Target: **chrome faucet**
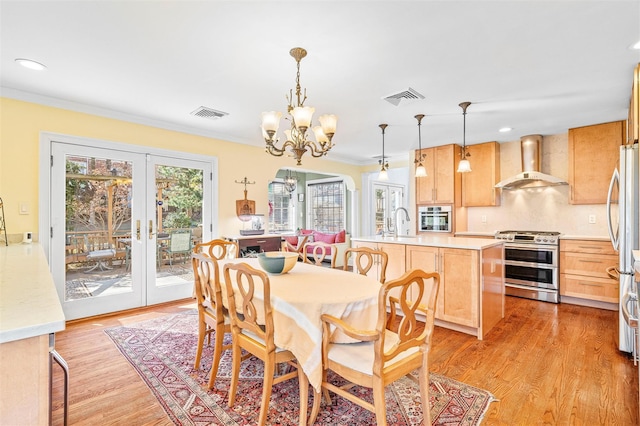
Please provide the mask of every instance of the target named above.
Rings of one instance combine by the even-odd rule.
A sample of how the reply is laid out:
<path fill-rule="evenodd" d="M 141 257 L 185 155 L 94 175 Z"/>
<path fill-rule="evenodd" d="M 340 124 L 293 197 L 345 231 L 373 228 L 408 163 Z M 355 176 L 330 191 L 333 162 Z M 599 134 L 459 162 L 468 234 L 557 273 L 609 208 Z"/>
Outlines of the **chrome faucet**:
<path fill-rule="evenodd" d="M 409 214 L 406 208 L 402 207 L 399 207 L 395 210 L 394 215 L 395 222 L 394 231 L 394 235 L 397 239 L 398 235 L 399 223 L 398 216 L 398 212 L 403 210 L 405 214 L 405 218 L 407 222 L 410 222 L 410 219 Z"/>

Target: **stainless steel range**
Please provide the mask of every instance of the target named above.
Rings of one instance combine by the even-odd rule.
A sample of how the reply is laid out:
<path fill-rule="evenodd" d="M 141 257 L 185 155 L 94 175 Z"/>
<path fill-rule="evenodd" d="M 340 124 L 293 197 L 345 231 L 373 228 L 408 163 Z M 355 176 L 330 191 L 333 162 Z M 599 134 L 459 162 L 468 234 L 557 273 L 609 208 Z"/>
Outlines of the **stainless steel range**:
<path fill-rule="evenodd" d="M 559 270 L 558 266 L 559 254 L 559 232 L 523 231 L 500 231 L 495 234 L 495 238 L 503 240 L 505 244 L 505 293 L 508 295 L 521 297 L 559 304 Z"/>

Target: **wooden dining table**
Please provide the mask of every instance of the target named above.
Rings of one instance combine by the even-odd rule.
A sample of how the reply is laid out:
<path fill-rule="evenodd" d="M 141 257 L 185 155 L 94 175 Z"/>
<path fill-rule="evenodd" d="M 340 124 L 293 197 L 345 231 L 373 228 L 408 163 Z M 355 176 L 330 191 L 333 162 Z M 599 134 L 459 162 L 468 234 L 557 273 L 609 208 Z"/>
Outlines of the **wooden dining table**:
<path fill-rule="evenodd" d="M 358 329 L 374 329 L 377 321 L 380 284 L 376 279 L 351 272 L 298 262 L 292 270 L 285 274 L 269 274 L 274 327 L 274 341 L 277 346 L 291 351 L 296 357 L 316 393 L 320 393 L 322 378 L 322 314 L 328 314 L 344 320 Z M 224 259 L 219 261 L 223 292 L 223 297 L 226 293 L 223 270 L 223 264 L 243 262 L 262 270 L 256 258 L 243 258 L 241 259 Z M 357 341 L 334 330 L 331 341 L 348 344 Z M 260 299 L 262 291 L 255 299 Z"/>

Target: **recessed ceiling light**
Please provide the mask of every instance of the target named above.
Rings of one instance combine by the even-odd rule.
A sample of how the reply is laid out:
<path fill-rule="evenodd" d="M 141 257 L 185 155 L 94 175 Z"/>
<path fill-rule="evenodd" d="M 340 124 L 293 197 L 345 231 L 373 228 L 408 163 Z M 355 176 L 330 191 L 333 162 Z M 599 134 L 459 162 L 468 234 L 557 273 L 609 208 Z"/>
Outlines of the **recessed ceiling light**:
<path fill-rule="evenodd" d="M 630 47 L 631 49 L 640 50 L 640 40 L 634 44 Z"/>
<path fill-rule="evenodd" d="M 29 59 L 19 58 L 18 58 L 14 60 L 16 61 L 16 62 L 24 67 L 29 69 L 41 71 L 46 69 L 46 66 L 38 62 Z"/>
<path fill-rule="evenodd" d="M 504 127 L 499 129 L 499 132 L 506 133 L 504 132 L 509 132 L 513 129 L 510 127 Z"/>

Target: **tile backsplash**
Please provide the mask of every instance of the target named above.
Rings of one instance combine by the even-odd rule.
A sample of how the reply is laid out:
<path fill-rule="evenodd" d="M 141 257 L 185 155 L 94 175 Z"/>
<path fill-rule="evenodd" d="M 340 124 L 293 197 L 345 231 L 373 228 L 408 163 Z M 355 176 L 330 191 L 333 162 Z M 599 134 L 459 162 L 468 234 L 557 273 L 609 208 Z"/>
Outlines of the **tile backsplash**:
<path fill-rule="evenodd" d="M 604 237 L 608 237 L 606 205 L 569 205 L 570 186 L 564 185 L 551 187 L 513 190 L 503 190 L 501 196 L 501 205 L 496 207 L 468 207 L 468 230 L 475 232 L 491 232 L 508 229 L 546 231 L 557 231 L 563 234 Z M 564 179 L 568 179 L 568 135 L 564 134 L 544 136 L 542 146 L 542 172 Z M 512 142 L 500 143 L 501 180 L 521 172 L 520 140 Z"/>

